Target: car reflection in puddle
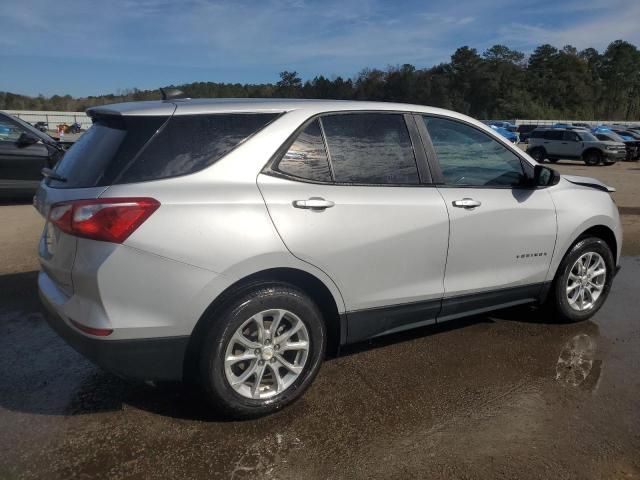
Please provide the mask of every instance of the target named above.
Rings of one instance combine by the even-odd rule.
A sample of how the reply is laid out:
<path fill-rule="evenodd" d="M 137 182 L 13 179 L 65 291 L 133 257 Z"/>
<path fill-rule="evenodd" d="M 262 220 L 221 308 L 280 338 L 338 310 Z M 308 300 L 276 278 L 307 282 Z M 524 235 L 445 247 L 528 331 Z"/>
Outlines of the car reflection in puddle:
<path fill-rule="evenodd" d="M 573 337 L 563 346 L 556 365 L 556 380 L 564 385 L 572 387 L 580 387 L 589 390 L 595 390 L 599 381 L 601 370 L 601 361 L 596 359 L 597 347 L 596 341 L 590 336 L 586 334 L 580 334 Z"/>

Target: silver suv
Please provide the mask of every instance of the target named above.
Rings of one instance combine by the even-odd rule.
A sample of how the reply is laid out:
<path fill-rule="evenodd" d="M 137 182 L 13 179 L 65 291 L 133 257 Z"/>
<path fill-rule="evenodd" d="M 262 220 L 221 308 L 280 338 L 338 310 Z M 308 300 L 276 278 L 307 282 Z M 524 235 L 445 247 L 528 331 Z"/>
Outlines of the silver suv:
<path fill-rule="evenodd" d="M 620 142 L 599 139 L 586 129 L 572 128 L 538 128 L 530 134 L 527 151 L 535 160 L 541 163 L 546 159 L 553 163 L 560 159 L 581 160 L 586 164 L 592 166 L 601 164 L 610 165 L 620 160 L 624 160 L 626 156 L 626 148 L 624 143 Z"/>
<path fill-rule="evenodd" d="M 108 370 L 125 377 L 154 381 L 197 380 L 214 406 L 232 417 L 250 417 L 271 412 L 297 399 L 312 382 L 325 355 L 335 354 L 340 346 L 394 332 L 515 305 L 532 303 L 544 306 L 543 314 L 565 322 L 589 319 L 604 303 L 618 265 L 622 238 L 618 213 L 607 186 L 591 178 L 562 176 L 536 162 L 483 124 L 454 112 L 415 105 L 339 101 L 245 100 L 179 100 L 120 104 L 89 109 L 93 124 L 40 185 L 34 203 L 47 220 L 39 248 L 40 262 L 39 289 L 51 326 L 80 352 Z"/>

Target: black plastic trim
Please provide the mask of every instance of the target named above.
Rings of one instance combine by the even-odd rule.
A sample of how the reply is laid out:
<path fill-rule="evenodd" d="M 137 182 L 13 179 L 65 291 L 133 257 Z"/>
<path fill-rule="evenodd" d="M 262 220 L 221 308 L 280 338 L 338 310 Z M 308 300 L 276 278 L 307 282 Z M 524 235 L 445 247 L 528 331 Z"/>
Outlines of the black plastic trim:
<path fill-rule="evenodd" d="M 441 312 L 438 316 L 438 322 L 445 321 L 486 312 L 497 309 L 525 303 L 540 301 L 544 283 L 538 283 L 521 286 L 504 288 L 500 289 L 457 296 L 443 299 Z"/>
<path fill-rule="evenodd" d="M 72 327 L 68 325 L 49 303 L 41 293 L 40 298 L 45 310 L 45 317 L 52 329 L 77 351 L 97 365 L 108 371 L 122 377 L 135 380 L 168 381 L 181 381 L 183 377 L 183 367 L 189 336 L 166 337 L 129 340 L 112 340 L 91 338 L 80 333 Z"/>
<path fill-rule="evenodd" d="M 434 323 L 441 306 L 441 297 L 437 299 L 384 307 L 347 312 L 347 343 L 353 343 L 377 336 L 402 330 Z"/>
<path fill-rule="evenodd" d="M 346 330 L 346 336 L 341 339 L 343 344 L 349 344 L 388 334 L 423 326 L 487 312 L 522 304 L 544 302 L 551 287 L 551 282 L 543 282 L 534 284 L 497 289 L 481 292 L 445 298 L 440 298 L 423 301 L 347 312 L 340 320 L 347 323 Z"/>

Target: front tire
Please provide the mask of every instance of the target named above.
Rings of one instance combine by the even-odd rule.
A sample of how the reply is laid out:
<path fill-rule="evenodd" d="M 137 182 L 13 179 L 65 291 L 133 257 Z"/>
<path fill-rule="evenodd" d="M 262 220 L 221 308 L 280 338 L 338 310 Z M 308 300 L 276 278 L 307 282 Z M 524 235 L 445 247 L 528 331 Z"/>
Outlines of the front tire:
<path fill-rule="evenodd" d="M 562 322 L 576 322 L 585 320 L 593 316 L 603 305 L 609 293 L 611 287 L 615 265 L 614 256 L 606 242 L 598 237 L 586 237 L 579 240 L 569 251 L 559 266 L 547 303 L 556 319 Z"/>
<path fill-rule="evenodd" d="M 210 325 L 205 335 L 200 360 L 201 383 L 207 397 L 213 407 L 227 416 L 240 419 L 257 417 L 275 412 L 299 398 L 312 382 L 319 370 L 326 347 L 326 328 L 319 308 L 305 293 L 291 285 L 283 283 L 269 283 L 256 286 L 231 303 L 218 315 L 210 319 Z"/>
<path fill-rule="evenodd" d="M 584 157 L 584 161 L 586 165 L 591 166 L 596 166 L 600 164 L 602 160 L 602 156 L 600 152 L 596 150 L 591 150 L 586 153 Z"/>

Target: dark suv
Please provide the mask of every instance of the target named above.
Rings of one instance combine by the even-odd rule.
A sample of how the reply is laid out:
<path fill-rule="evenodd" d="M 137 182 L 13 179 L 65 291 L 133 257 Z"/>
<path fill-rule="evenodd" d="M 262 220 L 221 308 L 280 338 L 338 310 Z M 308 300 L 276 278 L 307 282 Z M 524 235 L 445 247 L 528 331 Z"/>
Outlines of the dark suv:
<path fill-rule="evenodd" d="M 599 140 L 590 132 L 585 129 L 573 128 L 556 128 L 540 128 L 533 131 L 530 136 L 527 152 L 538 162 L 542 162 L 546 159 L 553 163 L 560 159 L 577 160 L 583 160 L 587 165 L 612 164 L 619 160 L 624 160 L 626 156 L 625 144 L 621 142 Z"/>
<path fill-rule="evenodd" d="M 52 168 L 62 156 L 64 151 L 60 144 L 46 134 L 20 119 L 0 111 L 0 198 L 16 198 L 29 196 L 34 194 L 42 178 L 41 174 L 42 168 Z"/>

